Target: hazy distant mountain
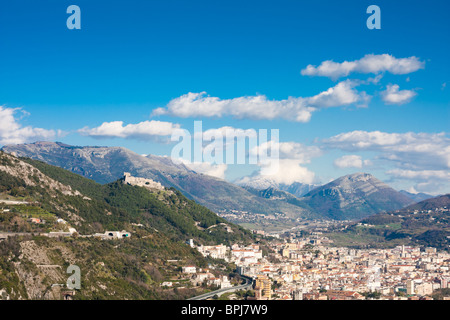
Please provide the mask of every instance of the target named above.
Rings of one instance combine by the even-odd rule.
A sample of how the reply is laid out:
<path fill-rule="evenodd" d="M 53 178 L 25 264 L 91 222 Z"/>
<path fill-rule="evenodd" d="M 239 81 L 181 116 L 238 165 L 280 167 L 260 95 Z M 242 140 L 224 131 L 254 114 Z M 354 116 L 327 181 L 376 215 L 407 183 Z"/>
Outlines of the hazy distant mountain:
<path fill-rule="evenodd" d="M 269 188 L 278 188 L 278 183 L 274 180 L 269 178 L 257 177 L 245 177 L 245 178 L 235 181 L 236 184 L 243 187 L 247 187 L 252 188 L 257 190 L 261 190 Z"/>
<path fill-rule="evenodd" d="M 446 207 L 448 210 L 450 207 L 450 194 L 447 194 L 443 195 L 424 200 L 406 207 L 398 211 L 401 213 L 406 212 L 410 212 L 416 210 L 420 211 L 425 210 L 434 210 L 437 208 L 441 208 Z"/>
<path fill-rule="evenodd" d="M 303 209 L 313 213 L 321 218 L 342 220 L 349 219 L 359 219 L 365 217 L 384 211 L 395 210 L 416 202 L 402 193 L 398 192 L 369 174 L 363 173 L 356 173 L 339 178 L 323 186 L 320 186 L 308 191 L 304 195 L 300 190 L 306 190 L 313 187 L 312 185 L 304 185 L 297 183 L 287 186 L 278 184 L 272 180 L 259 178 L 241 183 L 245 189 L 258 196 L 278 203 L 283 202 L 298 206 Z M 296 187 L 298 193 L 304 196 L 298 197 L 294 196 L 295 192 Z"/>
<path fill-rule="evenodd" d="M 318 187 L 320 186 L 316 185 L 310 184 L 305 184 L 297 182 L 295 182 L 289 185 L 283 184 L 279 184 L 279 190 L 285 191 L 290 193 L 297 197 L 301 197 Z"/>
<path fill-rule="evenodd" d="M 419 202 L 428 199 L 432 198 L 435 196 L 424 193 L 411 193 L 407 191 L 403 190 L 398 191 L 410 198 L 416 202 Z"/>
<path fill-rule="evenodd" d="M 122 147 L 88 147 L 72 146 L 57 142 L 36 142 L 36 143 L 6 146 L 1 149 L 8 153 L 13 153 L 20 157 L 27 157 L 45 162 L 66 169 L 103 184 L 114 181 L 122 177 L 124 172 L 130 172 L 133 176 L 149 178 L 159 182 L 166 187 L 174 187 L 182 192 L 186 196 L 216 212 L 223 209 L 248 211 L 258 213 L 268 213 L 283 212 L 292 216 L 302 215 L 305 211 L 300 208 L 286 203 L 275 203 L 259 197 L 238 186 L 218 178 L 198 173 L 181 164 L 174 164 L 170 158 L 151 155 L 145 157 Z"/>
<path fill-rule="evenodd" d="M 279 213 L 286 213 L 289 217 L 294 218 L 301 217 L 305 219 L 319 219 L 323 218 L 320 213 L 316 212 L 303 203 L 301 199 L 285 191 L 283 191 L 270 187 L 266 189 L 261 190 L 250 187 L 241 187 L 245 190 L 261 199 L 266 203 L 270 203 L 275 207 L 280 209 Z M 292 214 L 290 208 L 295 207 L 298 212 Z"/>
<path fill-rule="evenodd" d="M 255 189 L 251 187 L 242 187 L 253 194 L 266 199 L 270 199 L 271 201 L 275 201 L 287 203 L 304 208 L 305 206 L 302 201 L 302 200 L 289 193 L 285 191 L 283 191 L 270 187 L 266 189 L 261 190 Z"/>
<path fill-rule="evenodd" d="M 253 178 L 245 178 L 238 181 L 235 183 L 243 187 L 247 187 L 258 190 L 264 190 L 270 188 L 279 189 L 277 190 L 288 192 L 293 195 L 297 197 L 301 197 L 310 191 L 317 187 L 317 185 L 307 184 L 296 182 L 289 184 L 279 183 L 272 179 L 268 178 L 258 177 Z"/>
<path fill-rule="evenodd" d="M 323 186 L 317 188 L 309 192 L 301 199 L 303 204 L 305 204 L 312 210 L 324 217 L 340 220 L 345 219 L 356 219 L 366 217 L 379 212 L 399 209 L 415 202 L 403 194 L 393 189 L 371 175 L 366 173 L 357 173 L 341 177 Z"/>
<path fill-rule="evenodd" d="M 186 196 L 216 212 L 223 210 L 238 210 L 259 213 L 270 213 L 281 212 L 293 217 L 320 217 L 330 219 L 359 219 L 383 211 L 389 211 L 399 209 L 415 202 L 403 194 L 389 187 L 369 174 L 359 173 L 342 177 L 323 186 L 317 187 L 300 198 L 293 195 L 295 191 L 301 195 L 301 191 L 311 187 L 298 184 L 287 186 L 276 184 L 272 187 L 270 180 L 260 181 L 269 184 L 269 188 L 260 188 L 263 184 L 255 184 L 258 188 L 247 186 L 246 189 L 218 178 L 198 173 L 181 164 L 175 164 L 167 157 L 150 155 L 145 157 L 122 147 L 88 147 L 70 146 L 62 143 L 44 142 L 37 143 L 5 146 L 3 150 L 21 157 L 27 157 L 45 162 L 71 171 L 101 183 L 109 183 L 122 177 L 124 172 L 130 172 L 133 176 L 149 178 L 159 182 L 167 187 L 174 187 L 182 192 Z M 293 192 L 283 192 L 282 188 L 288 189 Z"/>

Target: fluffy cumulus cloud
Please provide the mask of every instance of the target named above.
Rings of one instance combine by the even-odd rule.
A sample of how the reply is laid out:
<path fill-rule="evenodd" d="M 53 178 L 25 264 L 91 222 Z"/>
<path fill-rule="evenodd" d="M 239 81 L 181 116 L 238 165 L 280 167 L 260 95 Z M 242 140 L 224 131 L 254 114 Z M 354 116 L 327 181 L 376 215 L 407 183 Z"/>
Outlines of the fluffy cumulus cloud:
<path fill-rule="evenodd" d="M 209 141 L 220 138 L 227 139 L 229 140 L 233 138 L 241 139 L 250 138 L 258 138 L 258 132 L 253 129 L 246 129 L 236 128 L 228 126 L 223 126 L 225 127 L 210 129 L 202 132 L 202 138 L 207 141 Z M 197 133 L 196 137 L 200 138 Z"/>
<path fill-rule="evenodd" d="M 322 62 L 319 66 L 309 65 L 301 71 L 301 75 L 318 76 L 324 76 L 336 79 L 343 77 L 355 72 L 367 74 L 375 74 L 375 76 L 365 81 L 348 79 L 340 82 L 334 86 L 313 96 L 301 97 L 291 97 L 281 100 L 272 100 L 263 95 L 245 96 L 228 99 L 223 99 L 209 95 L 205 92 L 190 92 L 172 100 L 165 107 L 154 109 L 153 116 L 170 115 L 180 117 L 215 117 L 219 118 L 228 116 L 240 119 L 268 120 L 277 119 L 282 119 L 299 122 L 309 122 L 314 112 L 324 108 L 354 105 L 361 107 L 366 107 L 371 97 L 365 91 L 359 91 L 355 88 L 362 84 L 378 84 L 385 71 L 394 74 L 407 74 L 424 68 L 425 63 L 415 56 L 404 58 L 397 58 L 388 54 L 367 54 L 361 59 L 352 61 L 336 62 L 330 60 Z M 398 85 L 390 85 L 382 94 L 383 101 L 390 104 L 402 104 L 410 101 L 417 94 L 411 90 L 399 90 Z"/>
<path fill-rule="evenodd" d="M 245 177 L 237 183 L 247 183 L 252 180 L 270 180 L 279 184 L 291 184 L 295 182 L 310 184 L 316 182 L 316 178 L 315 173 L 306 168 L 304 165 L 310 163 L 312 159 L 322 155 L 322 150 L 315 146 L 307 146 L 303 144 L 295 142 L 281 142 L 269 141 L 266 143 L 262 144 L 257 147 L 253 148 L 250 152 L 259 156 L 268 154 L 268 150 L 278 150 L 278 157 L 274 159 L 270 157 L 266 160 L 259 163 L 260 169 L 249 177 Z"/>
<path fill-rule="evenodd" d="M 377 131 L 353 131 L 351 132 L 343 133 L 324 140 L 323 143 L 326 147 L 338 149 L 350 152 L 365 151 L 372 151 L 378 153 L 377 160 L 386 161 L 396 168 L 385 172 L 395 179 L 409 180 L 416 183 L 415 190 L 428 191 L 430 192 L 448 185 L 449 181 L 450 157 L 450 140 L 445 133 L 389 133 Z"/>
<path fill-rule="evenodd" d="M 428 180 L 433 179 L 445 180 L 450 181 L 450 171 L 446 170 L 424 170 L 418 171 L 410 170 L 396 169 L 392 169 L 394 170 L 389 170 L 387 173 L 393 176 L 401 178 L 410 179 Z"/>
<path fill-rule="evenodd" d="M 352 152 L 357 151 L 377 151 L 381 153 L 381 157 L 387 160 L 395 161 L 404 166 L 409 168 L 430 169 L 450 169 L 450 140 L 445 133 L 415 133 L 411 132 L 405 133 L 389 133 L 377 131 L 353 131 L 351 132 L 343 133 L 324 140 L 323 142 L 326 146 Z"/>
<path fill-rule="evenodd" d="M 308 146 L 300 143 L 294 142 L 280 142 L 276 143 L 271 141 L 260 146 L 260 152 L 266 152 L 267 147 L 269 144 L 271 148 L 277 148 L 279 151 L 279 155 L 280 159 L 290 159 L 295 160 L 302 164 L 310 163 L 312 159 L 318 157 L 322 155 L 322 151 L 319 147 L 315 146 Z"/>
<path fill-rule="evenodd" d="M 358 82 L 349 80 L 344 81 L 340 82 L 335 86 L 327 90 L 307 99 L 308 105 L 317 108 L 325 108 L 332 107 L 345 106 L 355 104 L 359 104 L 363 105 L 367 104 L 369 97 L 365 92 L 358 92 L 355 88 L 358 84 Z"/>
<path fill-rule="evenodd" d="M 394 169 L 386 172 L 391 176 L 396 179 L 401 180 L 405 180 L 412 181 L 415 183 L 413 187 L 411 187 L 410 192 L 414 193 L 421 192 L 427 192 L 431 193 L 442 190 L 443 185 L 449 187 L 448 183 L 450 182 L 450 170 L 414 170 Z M 447 188 L 444 192 L 450 192 Z"/>
<path fill-rule="evenodd" d="M 83 135 L 95 138 L 131 138 L 145 140 L 170 136 L 176 130 L 180 128 L 180 125 L 169 122 L 166 122 L 153 120 L 151 121 L 145 121 L 135 124 L 129 124 L 124 126 L 123 121 L 105 122 L 98 127 L 92 128 L 85 127 L 77 131 Z"/>
<path fill-rule="evenodd" d="M 361 156 L 355 155 L 344 155 L 344 156 L 334 160 L 334 165 L 339 168 L 362 168 L 363 166 L 367 166 L 371 164 L 371 160 L 363 160 Z"/>
<path fill-rule="evenodd" d="M 393 74 L 406 74 L 414 72 L 420 69 L 424 68 L 425 63 L 414 56 L 406 58 L 396 58 L 388 54 L 382 54 L 378 55 L 372 54 L 367 54 L 361 59 L 352 61 L 336 62 L 331 60 L 323 61 L 319 66 L 309 65 L 301 71 L 301 75 L 316 76 L 323 76 L 335 79 L 348 76 L 351 73 L 376 74 L 382 72 L 389 72 Z"/>
<path fill-rule="evenodd" d="M 382 92 L 381 93 L 381 97 L 384 102 L 388 104 L 395 104 L 399 105 L 407 103 L 411 101 L 417 94 L 415 91 L 411 90 L 399 90 L 399 86 L 395 84 L 393 85 L 387 85 L 386 90 Z"/>
<path fill-rule="evenodd" d="M 300 122 L 309 122 L 313 112 L 321 108 L 335 107 L 344 106 L 361 103 L 367 103 L 368 97 L 365 92 L 358 92 L 355 88 L 358 84 L 357 82 L 346 80 L 327 90 L 311 97 L 290 97 L 284 100 L 270 100 L 263 95 L 238 97 L 231 99 L 222 99 L 207 95 L 206 92 L 196 93 L 189 93 L 181 96 L 170 101 L 166 107 L 154 110 L 153 115 L 170 115 L 180 117 L 219 117 L 229 116 L 237 118 L 262 119 L 274 119 L 278 118 Z"/>
<path fill-rule="evenodd" d="M 259 131 L 248 129 L 241 129 L 229 127 L 221 127 L 223 128 L 210 129 L 203 132 L 203 158 L 201 161 L 197 159 L 190 161 L 187 159 L 179 159 L 182 163 L 196 171 L 223 178 L 228 165 L 236 163 L 242 157 L 242 163 L 253 164 L 260 168 L 252 175 L 252 179 L 261 177 L 272 180 L 278 183 L 284 183 L 289 184 L 295 182 L 312 183 L 315 179 L 315 174 L 306 168 L 304 165 L 310 163 L 311 159 L 322 155 L 322 150 L 316 146 L 307 146 L 303 144 L 295 142 L 279 142 L 277 135 L 272 132 L 262 139 Z M 254 139 L 254 144 L 249 142 L 249 145 L 239 143 L 248 138 Z M 214 157 L 205 156 L 212 152 L 214 147 Z M 229 160 L 228 155 L 231 150 L 233 157 Z M 173 159 L 177 160 L 180 157 L 173 155 Z M 236 136 L 236 140 L 228 138 Z M 235 149 L 237 143 L 236 152 Z"/>
<path fill-rule="evenodd" d="M 314 183 L 315 179 L 315 173 L 311 171 L 306 167 L 301 165 L 300 162 L 295 159 L 279 159 L 277 170 L 273 170 L 273 166 L 261 166 L 259 173 L 256 177 L 263 177 L 267 179 L 270 179 L 280 184 L 291 184 L 297 182 L 308 184 Z"/>
<path fill-rule="evenodd" d="M 50 130 L 28 126 L 23 127 L 19 122 L 16 116 L 18 112 L 22 112 L 25 116 L 29 114 L 19 108 L 7 108 L 3 106 L 0 106 L 0 145 L 17 144 L 42 140 L 47 140 L 55 138 L 57 134 L 54 130 Z"/>
<path fill-rule="evenodd" d="M 182 163 L 187 167 L 192 170 L 196 172 L 215 177 L 222 179 L 225 179 L 225 174 L 228 167 L 226 164 L 214 164 L 206 162 L 191 162 L 185 159 L 179 158 L 181 159 L 174 159 L 177 161 Z"/>
<path fill-rule="evenodd" d="M 237 163 L 242 164 L 249 164 L 263 166 L 267 169 L 275 160 L 278 165 L 279 152 L 271 153 L 276 148 L 271 145 L 273 141 L 277 141 L 276 147 L 278 151 L 279 144 L 278 141 L 278 130 L 265 130 L 264 132 L 251 129 L 244 129 L 227 126 L 223 127 L 210 129 L 203 131 L 201 125 L 198 125 L 193 134 L 185 130 L 179 129 L 176 134 L 183 138 L 173 149 L 171 157 L 173 162 L 177 164 L 183 164 L 187 167 L 195 171 L 220 178 L 224 178 L 228 165 Z"/>

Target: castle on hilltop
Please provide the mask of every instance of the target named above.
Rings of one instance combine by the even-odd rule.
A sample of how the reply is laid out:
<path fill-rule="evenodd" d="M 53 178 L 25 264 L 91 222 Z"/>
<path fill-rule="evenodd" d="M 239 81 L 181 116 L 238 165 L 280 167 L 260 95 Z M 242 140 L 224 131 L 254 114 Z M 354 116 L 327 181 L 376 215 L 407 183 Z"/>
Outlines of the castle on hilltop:
<path fill-rule="evenodd" d="M 133 177 L 130 173 L 126 172 L 124 172 L 123 183 L 126 184 L 143 187 L 150 189 L 164 190 L 165 188 L 160 183 L 153 180 L 140 177 Z"/>

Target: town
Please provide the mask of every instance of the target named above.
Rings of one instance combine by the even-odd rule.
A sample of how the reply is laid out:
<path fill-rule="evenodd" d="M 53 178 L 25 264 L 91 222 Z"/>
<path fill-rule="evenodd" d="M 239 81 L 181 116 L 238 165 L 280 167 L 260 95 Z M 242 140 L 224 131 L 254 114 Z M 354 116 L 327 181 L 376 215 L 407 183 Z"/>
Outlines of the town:
<path fill-rule="evenodd" d="M 314 232 L 309 237 L 297 238 L 293 235 L 269 243 L 269 253 L 263 254 L 262 248 L 257 244 L 243 247 L 236 245 L 229 247 L 223 245 L 211 246 L 195 246 L 191 240 L 187 242 L 205 256 L 235 263 L 239 274 L 253 279 L 254 296 L 247 299 L 266 300 L 360 300 L 371 299 L 394 300 L 430 300 L 440 292 L 448 292 L 450 276 L 450 255 L 447 251 L 441 252 L 431 247 L 398 246 L 390 249 L 353 249 L 330 246 L 333 242 L 319 232 Z M 182 272 L 189 273 L 192 284 L 208 279 L 208 273 L 200 272 L 193 266 L 185 266 Z M 232 286 L 226 276 L 221 279 L 213 279 L 214 283 L 222 289 Z M 442 299 L 450 300 L 443 295 Z"/>

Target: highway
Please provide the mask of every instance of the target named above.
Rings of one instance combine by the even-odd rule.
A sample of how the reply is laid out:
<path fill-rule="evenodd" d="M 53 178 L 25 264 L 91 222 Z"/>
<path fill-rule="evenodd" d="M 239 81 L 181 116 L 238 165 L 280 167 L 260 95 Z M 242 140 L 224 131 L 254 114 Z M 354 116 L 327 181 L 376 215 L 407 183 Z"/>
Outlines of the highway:
<path fill-rule="evenodd" d="M 237 286 L 235 286 L 221 289 L 210 292 L 194 297 L 187 299 L 188 300 L 205 300 L 211 298 L 216 295 L 220 296 L 221 295 L 227 292 L 232 292 L 242 290 L 248 290 L 252 288 L 253 281 L 251 278 L 244 276 L 240 276 L 247 281 L 245 282 L 247 283 Z"/>

